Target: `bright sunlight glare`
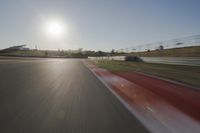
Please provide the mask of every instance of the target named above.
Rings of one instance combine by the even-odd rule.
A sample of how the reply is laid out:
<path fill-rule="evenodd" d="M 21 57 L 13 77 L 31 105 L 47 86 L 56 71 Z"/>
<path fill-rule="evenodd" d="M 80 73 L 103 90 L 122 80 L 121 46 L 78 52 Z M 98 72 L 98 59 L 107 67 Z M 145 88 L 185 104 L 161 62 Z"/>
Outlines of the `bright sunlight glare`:
<path fill-rule="evenodd" d="M 52 20 L 47 22 L 45 28 L 47 29 L 45 29 L 48 35 L 50 35 L 52 37 L 60 37 L 64 35 L 65 31 L 65 27 L 63 23 L 57 20 Z"/>

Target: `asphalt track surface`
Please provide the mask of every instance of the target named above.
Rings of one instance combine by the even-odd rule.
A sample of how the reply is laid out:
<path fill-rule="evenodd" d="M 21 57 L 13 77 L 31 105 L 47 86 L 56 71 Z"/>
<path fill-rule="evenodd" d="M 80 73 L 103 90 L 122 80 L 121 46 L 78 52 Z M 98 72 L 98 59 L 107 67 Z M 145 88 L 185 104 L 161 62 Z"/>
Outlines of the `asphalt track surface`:
<path fill-rule="evenodd" d="M 118 100 L 90 71 L 80 60 L 76 59 L 30 59 L 26 60 L 16 59 L 4 59 L 0 61 L 0 133 L 144 133 L 148 132 L 144 126 L 121 104 Z"/>

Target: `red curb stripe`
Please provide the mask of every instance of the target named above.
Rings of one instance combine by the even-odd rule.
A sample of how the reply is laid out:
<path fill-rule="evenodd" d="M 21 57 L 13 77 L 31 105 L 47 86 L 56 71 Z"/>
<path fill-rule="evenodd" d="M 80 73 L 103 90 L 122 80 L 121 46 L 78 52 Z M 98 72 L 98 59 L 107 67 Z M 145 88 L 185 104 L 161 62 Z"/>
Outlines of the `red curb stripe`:
<path fill-rule="evenodd" d="M 139 85 L 124 79 L 118 76 L 113 74 L 106 70 L 98 68 L 94 65 L 93 64 L 89 64 L 88 66 L 91 71 L 95 73 L 98 77 L 102 79 L 105 84 L 111 88 L 131 106 L 133 110 L 134 110 L 138 113 L 133 115 L 140 115 L 136 118 L 141 118 L 143 119 L 139 119 L 146 125 L 144 125 L 151 128 L 153 132 L 167 132 L 186 133 L 191 132 L 195 133 L 199 133 L 200 129 L 200 123 L 179 110 L 178 110 L 166 101 L 166 99 L 160 95 L 159 95 L 153 91 L 148 89 L 141 85 Z"/>
<path fill-rule="evenodd" d="M 156 78 L 137 73 L 118 72 L 114 72 L 114 74 L 118 75 L 140 86 L 151 91 L 156 94 L 162 97 L 168 102 L 175 107 L 199 121 L 200 121 L 200 92 L 198 91 L 196 91 L 191 88 L 181 85 L 180 85 Z"/>

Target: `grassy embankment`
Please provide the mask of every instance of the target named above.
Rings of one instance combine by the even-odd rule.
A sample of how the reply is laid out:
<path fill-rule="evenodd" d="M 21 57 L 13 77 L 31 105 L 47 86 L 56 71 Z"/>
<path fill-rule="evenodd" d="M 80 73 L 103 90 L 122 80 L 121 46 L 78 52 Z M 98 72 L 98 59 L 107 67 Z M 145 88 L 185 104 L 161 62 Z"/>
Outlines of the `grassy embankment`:
<path fill-rule="evenodd" d="M 98 65 L 96 66 L 107 69 L 111 71 L 131 72 L 142 72 L 148 74 L 157 76 L 181 82 L 195 87 L 200 88 L 200 67 L 190 66 L 176 65 L 160 64 L 146 63 L 132 62 L 114 61 L 99 61 L 95 63 Z"/>
<path fill-rule="evenodd" d="M 192 46 L 194 47 L 189 47 L 177 48 L 171 49 L 157 50 L 146 52 L 148 51 L 142 52 L 134 52 L 129 54 L 132 55 L 138 56 L 149 57 L 200 57 L 200 46 Z"/>

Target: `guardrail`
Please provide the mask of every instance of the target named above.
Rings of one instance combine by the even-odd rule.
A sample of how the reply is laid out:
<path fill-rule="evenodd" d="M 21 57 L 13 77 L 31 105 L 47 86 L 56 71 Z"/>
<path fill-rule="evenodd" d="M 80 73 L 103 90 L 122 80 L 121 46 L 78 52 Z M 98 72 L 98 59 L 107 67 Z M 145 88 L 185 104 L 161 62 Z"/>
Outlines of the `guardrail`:
<path fill-rule="evenodd" d="M 180 57 L 139 57 L 141 60 L 147 63 L 155 63 L 166 64 L 183 65 L 196 66 L 200 66 L 200 57 L 184 57 L 186 58 Z M 99 60 L 116 61 L 125 61 L 126 57 L 127 56 L 103 56 L 101 57 L 87 57 L 90 59 L 95 60 Z"/>
<path fill-rule="evenodd" d="M 145 62 L 150 63 L 154 63 L 169 64 L 183 65 L 196 66 L 200 66 L 200 58 L 198 57 L 183 57 L 185 58 L 181 57 L 139 57 Z"/>
<path fill-rule="evenodd" d="M 100 57 L 88 57 L 89 59 L 96 60 L 112 60 L 121 61 L 125 61 L 125 57 L 127 56 L 102 56 Z"/>

